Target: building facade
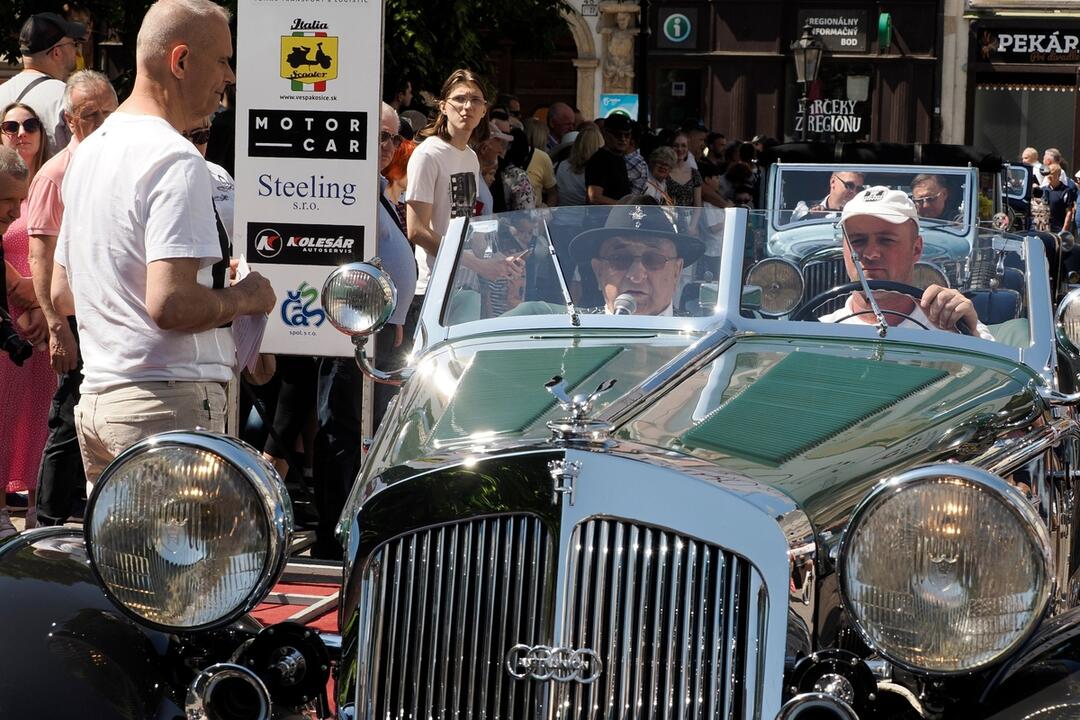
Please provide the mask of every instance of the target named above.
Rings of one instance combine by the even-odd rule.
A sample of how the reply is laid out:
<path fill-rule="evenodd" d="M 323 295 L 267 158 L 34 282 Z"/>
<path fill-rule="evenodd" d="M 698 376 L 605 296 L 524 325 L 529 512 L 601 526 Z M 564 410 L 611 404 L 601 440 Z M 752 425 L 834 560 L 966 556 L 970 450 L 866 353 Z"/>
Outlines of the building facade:
<path fill-rule="evenodd" d="M 1075 0 L 1038 1 L 1026 0 L 965 0 L 955 27 L 967 44 L 957 43 L 957 55 L 965 60 L 943 68 L 943 79 L 964 94 L 956 109 L 964 114 L 949 136 L 953 141 L 962 141 L 997 152 L 1008 159 L 1017 158 L 1024 147 L 1033 146 L 1041 152 L 1050 147 L 1059 148 L 1072 171 L 1080 168 L 1080 114 L 1077 107 L 1080 78 L 1080 3 Z"/>

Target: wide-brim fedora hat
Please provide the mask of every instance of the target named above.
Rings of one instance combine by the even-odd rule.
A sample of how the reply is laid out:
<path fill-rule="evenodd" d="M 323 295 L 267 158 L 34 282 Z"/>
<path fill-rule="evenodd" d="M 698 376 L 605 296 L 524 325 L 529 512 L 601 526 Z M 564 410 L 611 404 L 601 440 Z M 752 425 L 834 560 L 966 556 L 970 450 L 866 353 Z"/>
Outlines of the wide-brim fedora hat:
<path fill-rule="evenodd" d="M 704 243 L 699 239 L 678 232 L 663 208 L 656 206 L 634 204 L 613 206 L 603 227 L 585 231 L 574 237 L 569 246 L 570 254 L 576 262 L 587 262 L 596 257 L 603 242 L 611 237 L 650 239 L 669 239 L 674 243 L 678 255 L 686 267 L 699 259 L 704 252 Z"/>

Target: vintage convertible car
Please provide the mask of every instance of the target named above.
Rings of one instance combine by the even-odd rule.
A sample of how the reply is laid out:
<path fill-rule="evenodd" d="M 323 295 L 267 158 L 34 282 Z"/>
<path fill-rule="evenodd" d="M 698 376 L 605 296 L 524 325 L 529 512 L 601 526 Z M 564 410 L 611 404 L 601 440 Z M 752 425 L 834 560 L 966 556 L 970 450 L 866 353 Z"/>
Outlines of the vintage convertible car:
<path fill-rule="evenodd" d="M 1043 243 L 979 228 L 953 283 L 971 297 L 993 339 L 933 328 L 893 327 L 873 314 L 836 323 L 818 322 L 821 305 L 854 292 L 922 294 L 921 288 L 873 281 L 841 284 L 813 297 L 797 267 L 767 252 L 758 232 L 770 219 L 741 209 L 710 214 L 697 240 L 664 230 L 659 208 L 635 206 L 563 216 L 559 210 L 453 221 L 436 261 L 409 368 L 392 374 L 375 370 L 365 352 L 365 337 L 382 324 L 395 300 L 393 286 L 375 263 L 342 266 L 327 281 L 321 301 L 336 326 L 355 337 L 358 363 L 375 378 L 403 385 L 372 445 L 338 527 L 346 550 L 339 610 L 340 637 L 323 638 L 293 624 L 261 628 L 246 615 L 280 574 L 292 527 L 287 499 L 272 469 L 240 442 L 199 432 L 168 433 L 137 444 L 114 462 L 93 491 L 83 534 L 65 528 L 29 531 L 0 544 L 0 614 L 7 622 L 0 681 L 2 717 L 251 719 L 315 714 L 340 718 L 1068 718 L 1079 714 L 1080 629 L 1076 486 L 1080 437 L 1076 421 L 1080 292 L 1070 292 L 1055 311 Z M 486 281 L 475 270 L 521 252 L 527 260 L 522 282 Z M 608 269 L 651 267 L 649 286 L 623 292 Z M 655 233 L 651 251 L 614 242 Z M 317 697 L 333 672 L 333 709 Z M 837 233 L 824 222 L 814 226 L 828 243 Z M 589 301 L 597 272 L 607 289 Z"/>

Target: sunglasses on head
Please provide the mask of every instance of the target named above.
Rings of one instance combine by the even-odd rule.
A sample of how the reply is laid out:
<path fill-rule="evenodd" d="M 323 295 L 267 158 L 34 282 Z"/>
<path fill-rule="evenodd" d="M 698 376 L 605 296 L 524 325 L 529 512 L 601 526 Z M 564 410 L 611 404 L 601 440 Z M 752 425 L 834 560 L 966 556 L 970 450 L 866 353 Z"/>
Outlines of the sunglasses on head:
<path fill-rule="evenodd" d="M 210 127 L 203 127 L 183 133 L 183 136 L 188 139 L 194 144 L 198 145 L 207 144 L 210 137 L 211 131 Z"/>
<path fill-rule="evenodd" d="M 30 134 L 36 133 L 42 129 L 42 122 L 36 118 L 31 117 L 21 122 L 14 120 L 7 120 L 0 123 L 0 129 L 4 134 L 15 135 L 19 132 L 20 127 Z"/>
<path fill-rule="evenodd" d="M 388 132 L 389 131 L 382 130 L 379 134 L 379 144 L 385 144 L 392 141 L 395 147 L 401 144 L 403 139 L 401 135 Z"/>
<path fill-rule="evenodd" d="M 635 261 L 640 260 L 643 266 L 650 271 L 662 270 L 668 262 L 678 259 L 674 257 L 668 257 L 657 251 L 647 251 L 638 256 L 628 252 L 619 253 L 601 258 L 617 271 L 625 271 L 630 269 Z"/>

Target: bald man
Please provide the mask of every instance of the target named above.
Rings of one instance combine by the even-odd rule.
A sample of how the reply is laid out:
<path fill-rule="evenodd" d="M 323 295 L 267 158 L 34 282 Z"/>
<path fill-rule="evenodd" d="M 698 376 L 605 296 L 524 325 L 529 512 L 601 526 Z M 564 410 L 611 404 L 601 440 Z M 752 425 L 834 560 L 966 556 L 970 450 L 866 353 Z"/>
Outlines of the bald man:
<path fill-rule="evenodd" d="M 180 134 L 217 110 L 227 86 L 236 81 L 229 63 L 233 51 L 227 10 L 207 0 L 159 0 L 146 13 L 136 41 L 136 76 L 131 95 L 75 152 L 62 185 L 65 214 L 58 240 L 52 289 L 55 310 L 70 313 L 78 306 L 78 329 L 84 362 L 84 380 L 74 416 L 88 483 L 94 483 L 106 465 L 128 445 L 157 432 L 201 427 L 223 433 L 226 410 L 225 383 L 232 378 L 236 359 L 230 323 L 240 315 L 267 313 L 275 307 L 275 295 L 267 280 L 255 272 L 229 285 L 230 244 L 215 222 L 210 174 L 200 153 Z"/>
<path fill-rule="evenodd" d="M 549 136 L 546 149 L 550 150 L 559 144 L 567 133 L 575 128 L 575 118 L 573 109 L 567 104 L 563 102 L 557 102 L 552 104 L 548 111 L 547 120 L 549 128 Z"/>

